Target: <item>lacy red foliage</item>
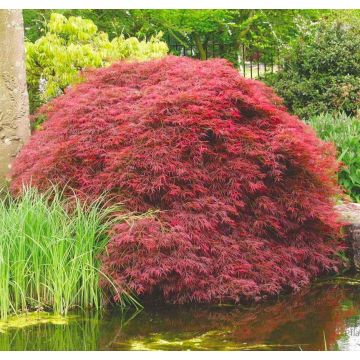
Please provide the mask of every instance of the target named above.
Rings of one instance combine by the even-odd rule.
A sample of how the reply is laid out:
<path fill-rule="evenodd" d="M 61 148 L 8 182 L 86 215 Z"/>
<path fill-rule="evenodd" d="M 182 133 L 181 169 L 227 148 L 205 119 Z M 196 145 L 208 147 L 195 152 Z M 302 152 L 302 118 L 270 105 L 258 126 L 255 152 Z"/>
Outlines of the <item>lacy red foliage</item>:
<path fill-rule="evenodd" d="M 133 224 L 120 224 L 114 227 L 103 265 L 107 274 L 112 276 L 120 287 L 127 285 L 138 294 L 160 294 L 169 302 L 205 302 L 225 300 L 258 299 L 288 289 L 296 290 L 309 283 L 310 279 L 328 271 L 336 271 L 339 264 L 336 254 L 343 246 L 331 198 L 340 192 L 336 184 L 337 165 L 334 147 L 319 140 L 311 129 L 286 111 L 271 89 L 259 82 L 245 79 L 225 60 L 196 61 L 188 58 L 168 57 L 162 60 L 139 63 L 119 63 L 86 74 L 87 81 L 69 90 L 40 110 L 48 119 L 41 130 L 36 132 L 13 164 L 12 189 L 17 192 L 24 182 L 45 190 L 51 182 L 69 186 L 93 198 L 106 190 L 132 211 L 161 210 L 156 217 L 143 219 Z"/>

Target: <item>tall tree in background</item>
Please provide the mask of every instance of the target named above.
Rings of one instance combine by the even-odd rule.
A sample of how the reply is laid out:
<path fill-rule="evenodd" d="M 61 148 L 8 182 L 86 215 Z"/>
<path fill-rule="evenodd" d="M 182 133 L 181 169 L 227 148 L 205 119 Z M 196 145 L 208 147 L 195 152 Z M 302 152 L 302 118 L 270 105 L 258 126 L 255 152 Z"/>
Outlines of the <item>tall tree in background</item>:
<path fill-rule="evenodd" d="M 134 36 L 140 39 L 148 39 L 161 31 L 164 35 L 163 40 L 167 42 L 171 50 L 176 54 L 186 52 L 204 60 L 207 56 L 214 57 L 214 48 L 216 57 L 224 57 L 237 64 L 243 44 L 247 49 L 247 56 L 251 57 L 253 52 L 262 54 L 264 58 L 274 57 L 274 52 L 287 45 L 302 32 L 305 24 L 316 21 L 322 17 L 347 15 L 352 17 L 354 10 L 335 11 L 329 10 L 296 9 L 280 10 L 240 9 L 122 9 L 60 9 L 55 10 L 24 10 L 25 33 L 28 40 L 34 42 L 43 35 L 52 12 L 59 12 L 66 16 L 80 16 L 86 19 L 91 19 L 97 26 L 100 31 L 106 32 L 109 36 L 110 40 L 123 34 L 127 37 Z"/>
<path fill-rule="evenodd" d="M 3 183 L 10 166 L 11 161 L 27 139 L 30 134 L 29 115 L 28 96 L 26 84 L 25 61 L 23 21 L 21 10 L 0 10 L 0 50 L 1 54 L 0 69 L 0 183 Z"/>

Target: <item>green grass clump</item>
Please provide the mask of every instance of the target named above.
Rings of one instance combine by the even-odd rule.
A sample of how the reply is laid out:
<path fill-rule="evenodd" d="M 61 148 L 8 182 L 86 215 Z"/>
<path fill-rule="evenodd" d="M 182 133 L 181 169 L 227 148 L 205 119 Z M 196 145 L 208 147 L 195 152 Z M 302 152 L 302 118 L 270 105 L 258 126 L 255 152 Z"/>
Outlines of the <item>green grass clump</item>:
<path fill-rule="evenodd" d="M 339 174 L 339 182 L 344 188 L 355 202 L 360 202 L 360 118 L 348 116 L 344 113 L 337 116 L 333 116 L 329 114 L 324 114 L 310 118 L 307 122 L 310 125 L 314 128 L 317 134 L 321 139 L 335 143 L 338 154 L 338 158 L 344 165 Z"/>
<path fill-rule="evenodd" d="M 44 194 L 39 194 L 35 189 L 24 189 L 21 198 L 15 199 L 8 194 L 0 197 L 0 318 L 5 319 L 12 314 L 17 314 L 33 310 L 38 310 L 50 308 L 56 314 L 66 315 L 69 310 L 76 307 L 100 309 L 104 305 L 105 295 L 99 285 L 100 276 L 111 282 L 100 270 L 99 255 L 103 252 L 108 240 L 107 231 L 114 222 L 125 221 L 129 215 L 114 215 L 119 213 L 119 207 L 104 207 L 102 199 L 86 205 L 79 201 L 76 197 L 66 200 L 59 191 L 54 189 Z M 138 305 L 137 301 L 129 294 L 124 291 L 121 295 L 124 306 L 130 303 Z"/>

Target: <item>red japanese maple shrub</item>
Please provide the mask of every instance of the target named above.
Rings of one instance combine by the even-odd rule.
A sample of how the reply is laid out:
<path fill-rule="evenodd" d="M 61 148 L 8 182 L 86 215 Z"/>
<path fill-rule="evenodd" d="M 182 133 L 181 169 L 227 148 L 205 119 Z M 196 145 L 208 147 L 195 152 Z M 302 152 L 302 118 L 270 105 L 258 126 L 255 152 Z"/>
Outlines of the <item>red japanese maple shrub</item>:
<path fill-rule="evenodd" d="M 12 189 L 17 192 L 25 182 L 44 190 L 52 183 L 70 186 L 80 193 L 94 198 L 105 191 L 132 211 L 160 210 L 156 216 L 139 220 L 133 224 L 117 224 L 111 231 L 111 240 L 103 259 L 103 270 L 115 280 L 119 287 L 127 286 L 140 295 L 160 294 L 166 301 L 180 303 L 186 302 L 237 301 L 244 299 L 258 299 L 290 289 L 296 290 L 324 272 L 335 271 L 340 264 L 336 253 L 343 247 L 332 199 L 341 192 L 336 185 L 337 164 L 333 147 L 317 138 L 312 130 L 297 118 L 288 114 L 271 89 L 259 82 L 245 79 L 226 60 L 199 61 L 187 58 L 169 57 L 161 60 L 138 63 L 121 62 L 86 74 L 87 81 L 74 87 L 41 109 L 39 113 L 48 117 L 42 129 L 36 132 L 12 165 Z"/>

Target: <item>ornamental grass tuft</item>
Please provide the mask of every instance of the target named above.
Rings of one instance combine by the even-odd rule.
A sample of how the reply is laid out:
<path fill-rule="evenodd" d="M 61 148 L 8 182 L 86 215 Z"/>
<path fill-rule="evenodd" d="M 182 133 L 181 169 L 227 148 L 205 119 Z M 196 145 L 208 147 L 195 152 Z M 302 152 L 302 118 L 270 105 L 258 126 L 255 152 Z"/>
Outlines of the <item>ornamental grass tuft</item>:
<path fill-rule="evenodd" d="M 116 221 L 123 221 L 126 217 L 112 216 L 120 207 L 104 206 L 102 196 L 89 204 L 82 203 L 75 197 L 64 199 L 62 193 L 53 188 L 42 194 L 30 187 L 22 190 L 22 196 L 16 199 L 5 193 L 0 200 L 0 319 L 6 319 L 9 315 L 22 313 L 33 310 L 51 309 L 54 313 L 66 315 L 70 309 L 79 308 L 101 308 L 106 300 L 106 296 L 99 285 L 100 279 L 111 286 L 111 279 L 101 273 L 99 255 L 104 249 L 108 240 L 107 229 Z M 124 290 L 118 297 L 123 305 L 131 303 L 138 305 L 135 299 Z"/>

